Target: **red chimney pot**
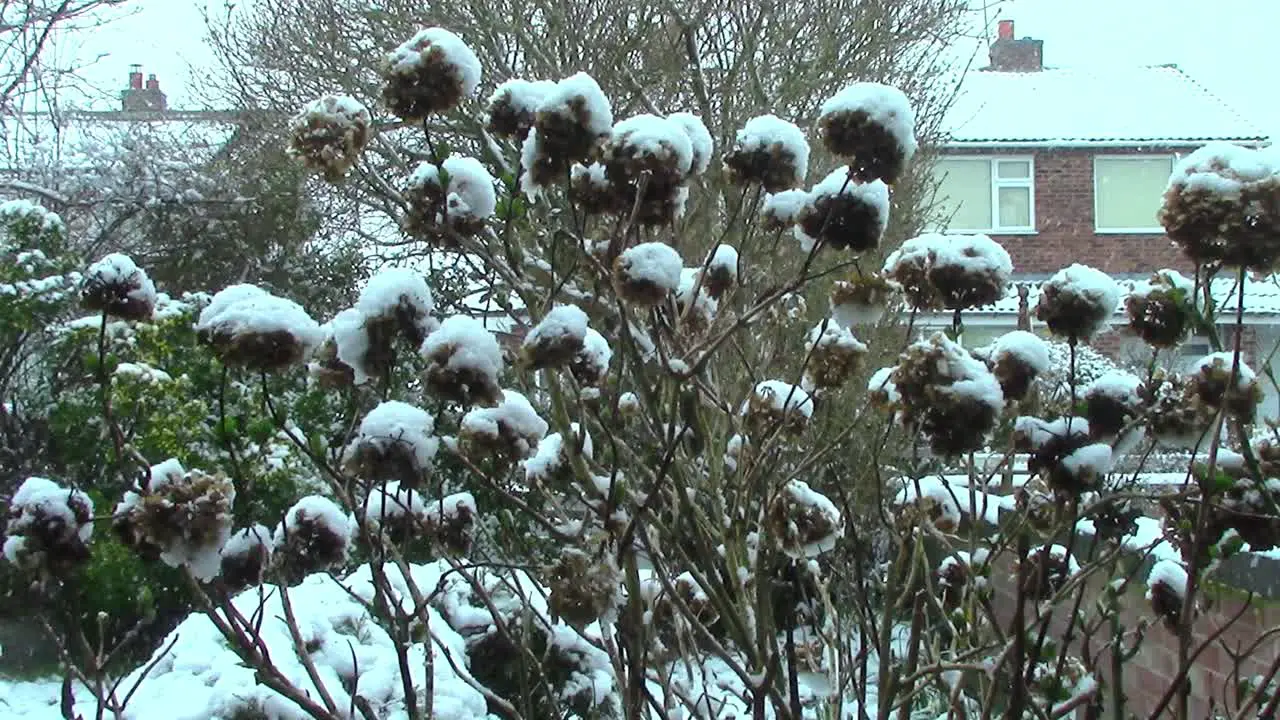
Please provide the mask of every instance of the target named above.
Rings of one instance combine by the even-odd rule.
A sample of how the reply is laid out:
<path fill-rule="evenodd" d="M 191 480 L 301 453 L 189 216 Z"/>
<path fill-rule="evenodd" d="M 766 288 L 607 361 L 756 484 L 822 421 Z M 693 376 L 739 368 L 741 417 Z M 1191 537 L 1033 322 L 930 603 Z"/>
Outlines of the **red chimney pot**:
<path fill-rule="evenodd" d="M 143 74 L 141 70 L 141 65 L 134 64 L 130 66 L 129 81 L 129 85 L 130 89 L 139 90 L 143 89 Z"/>
<path fill-rule="evenodd" d="M 160 86 L 156 74 L 150 74 L 147 79 L 146 84 L 146 88 L 149 90 L 159 90 Z"/>
<path fill-rule="evenodd" d="M 1005 40 L 1012 40 L 1014 37 L 1014 20 L 1000 20 L 998 23 L 998 39 Z"/>

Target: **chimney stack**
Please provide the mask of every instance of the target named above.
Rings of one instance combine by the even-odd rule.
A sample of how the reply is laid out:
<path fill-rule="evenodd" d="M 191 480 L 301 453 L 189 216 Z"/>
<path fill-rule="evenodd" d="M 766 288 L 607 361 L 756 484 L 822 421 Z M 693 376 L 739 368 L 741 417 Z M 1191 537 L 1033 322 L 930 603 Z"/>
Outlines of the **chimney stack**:
<path fill-rule="evenodd" d="M 160 112 L 167 109 L 167 99 L 162 91 L 156 74 L 151 74 L 146 77 L 145 84 L 141 65 L 135 64 L 130 66 L 129 85 L 121 94 L 121 109 L 125 112 Z"/>
<path fill-rule="evenodd" d="M 986 70 L 1006 72 L 1036 72 L 1043 69 L 1043 41 L 1027 37 L 1015 39 L 1013 20 L 1000 20 L 997 29 L 997 39 L 991 45 L 989 53 L 990 65 Z"/>

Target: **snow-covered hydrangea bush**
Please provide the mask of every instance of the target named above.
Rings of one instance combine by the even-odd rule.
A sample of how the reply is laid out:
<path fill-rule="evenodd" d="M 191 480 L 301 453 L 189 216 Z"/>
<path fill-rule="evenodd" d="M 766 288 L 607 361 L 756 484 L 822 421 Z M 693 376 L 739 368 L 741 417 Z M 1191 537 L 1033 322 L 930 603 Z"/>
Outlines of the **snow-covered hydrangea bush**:
<path fill-rule="evenodd" d="M 10 500 L 4 556 L 44 599 L 72 591 L 87 558 L 115 553 L 166 571 L 195 612 L 143 668 L 72 667 L 102 713 L 141 718 L 181 691 L 198 717 L 801 717 L 966 714 L 1056 718 L 1110 695 L 1113 668 L 1080 648 L 1142 642 L 1121 613 L 1134 548 L 1181 561 L 1146 578 L 1156 616 L 1182 619 L 1230 555 L 1280 544 L 1280 452 L 1253 433 L 1264 366 L 1217 335 L 1228 318 L 1188 295 L 1186 279 L 1163 271 L 1127 295 L 1105 273 L 1073 265 L 1043 284 L 1036 312 L 980 350 L 966 349 L 966 318 L 1006 299 L 1016 268 L 1001 243 L 982 235 L 921 235 L 909 171 L 928 94 L 859 81 L 834 95 L 747 118 L 694 83 L 687 95 L 629 85 L 614 111 L 615 77 L 501 82 L 482 109 L 467 104 L 481 87 L 481 60 L 459 35 L 433 27 L 393 48 L 381 66 L 382 104 L 362 114 L 340 102 L 305 107 L 309 145 L 294 148 L 303 166 L 343 176 L 376 126 L 378 148 L 346 182 L 403 252 L 335 306 L 308 309 L 249 283 L 177 300 L 152 289 L 152 308 L 133 319 L 103 303 L 68 330 L 80 412 L 56 420 L 102 460 L 66 483 L 28 479 Z M 1085 347 L 1122 311 L 1136 335 L 1166 354 L 1191 328 L 1209 335 L 1215 352 L 1185 371 L 1124 373 Z M 1158 443 L 1200 447 L 1177 490 L 1141 468 Z M 144 284 L 116 261 L 87 271 L 135 292 Z M 93 492 L 110 499 L 115 533 L 94 533 Z M 875 268 L 866 258 L 893 237 L 912 237 Z M 543 49 L 530 47 L 519 68 L 535 73 Z M 1192 287 L 1212 288 L 1214 268 L 1200 267 Z M 803 125 L 787 117 L 797 106 L 820 110 Z M 837 156 L 818 168 L 811 140 Z M 153 326 L 168 322 L 174 335 L 154 344 Z M 1240 264 L 1265 265 L 1265 244 Z M 14 208 L 14 222 L 47 221 Z M 72 632 L 64 647 L 93 647 Z M 112 691 L 119 676 L 141 689 Z"/>

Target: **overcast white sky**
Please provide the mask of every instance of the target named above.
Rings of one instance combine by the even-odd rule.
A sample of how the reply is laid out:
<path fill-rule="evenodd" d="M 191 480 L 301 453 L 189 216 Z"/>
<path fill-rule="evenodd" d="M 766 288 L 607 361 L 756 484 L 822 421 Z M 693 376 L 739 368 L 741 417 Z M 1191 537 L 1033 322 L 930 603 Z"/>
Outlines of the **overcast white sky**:
<path fill-rule="evenodd" d="M 1274 69 L 1280 66 L 1280 46 L 1274 30 L 1280 26 L 1280 0 L 1004 0 L 985 0 L 992 24 L 1001 17 L 1015 20 L 1017 36 L 1031 36 L 1045 40 L 1045 64 L 1056 66 L 1107 63 L 1144 64 L 1176 63 L 1271 132 L 1280 133 L 1280 96 Z M 193 69 L 208 68 L 212 56 L 204 44 L 203 8 L 221 13 L 227 0 L 134 0 L 135 11 L 92 33 L 58 39 L 61 58 L 96 59 L 87 77 L 105 91 L 100 103 L 109 108 L 125 80 L 129 63 L 143 63 L 146 72 L 156 72 L 173 105 L 180 107 L 194 102 L 188 91 Z M 984 0 L 973 0 L 974 7 L 982 7 Z"/>

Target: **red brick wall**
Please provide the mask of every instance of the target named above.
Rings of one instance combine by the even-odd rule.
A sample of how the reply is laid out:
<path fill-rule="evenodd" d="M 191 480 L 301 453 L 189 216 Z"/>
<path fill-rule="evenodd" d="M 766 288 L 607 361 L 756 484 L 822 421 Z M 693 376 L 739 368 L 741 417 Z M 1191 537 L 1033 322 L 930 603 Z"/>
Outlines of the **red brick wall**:
<path fill-rule="evenodd" d="M 1162 234 L 1129 235 L 1096 233 L 1094 217 L 1093 158 L 1096 154 L 1115 155 L 1137 153 L 1133 150 L 1107 148 L 1101 151 L 1082 149 L 967 151 L 963 154 L 991 155 L 996 154 L 1033 156 L 1036 234 L 993 236 L 1011 253 L 1016 273 L 1051 273 L 1076 262 L 1087 264 L 1109 273 L 1145 273 L 1171 266 L 1189 273 L 1192 269 L 1169 239 Z"/>
<path fill-rule="evenodd" d="M 1265 673 L 1280 653 L 1280 641 L 1274 636 L 1241 661 L 1238 676 L 1231 655 L 1243 652 L 1269 629 L 1280 626 L 1280 605 L 1274 600 L 1255 600 L 1221 636 L 1198 656 L 1190 671 L 1191 690 L 1190 717 L 1197 720 L 1211 717 L 1210 702 L 1224 716 L 1230 717 L 1238 705 L 1235 693 L 1238 681 Z M 1126 698 L 1125 717 L 1149 717 L 1178 672 L 1178 638 L 1151 612 L 1142 578 L 1136 578 L 1123 598 L 1122 624 L 1131 632 L 1144 622 L 1148 625 L 1140 651 L 1123 664 L 1123 688 Z M 1193 649 L 1199 646 L 1219 628 L 1229 623 L 1244 603 L 1243 592 L 1238 596 L 1213 593 L 1214 599 L 1200 614 L 1195 624 Z M 1011 619 L 1016 603 L 1013 593 L 1014 581 L 1011 569 L 993 572 L 993 605 L 1004 623 Z M 1056 609 L 1048 638 L 1061 643 L 1070 607 L 1064 606 Z M 1095 654 L 1109 641 L 1109 631 L 1104 627 L 1090 638 L 1088 645 Z M 1098 655 L 1098 673 L 1105 684 L 1110 680 L 1110 656 L 1103 652 Z M 1091 608 L 1099 588 L 1090 588 L 1082 608 Z M 1073 650 L 1078 654 L 1081 647 L 1081 627 L 1074 629 Z M 1225 697 L 1231 712 L 1222 712 Z M 1162 717 L 1172 718 L 1173 714 L 1167 708 Z"/>

